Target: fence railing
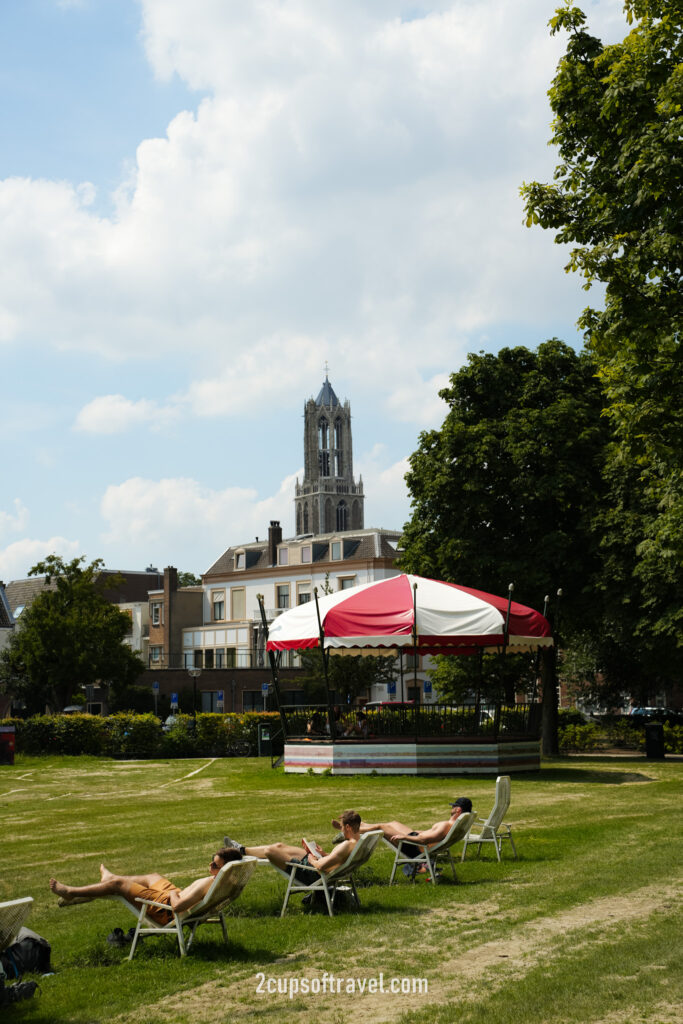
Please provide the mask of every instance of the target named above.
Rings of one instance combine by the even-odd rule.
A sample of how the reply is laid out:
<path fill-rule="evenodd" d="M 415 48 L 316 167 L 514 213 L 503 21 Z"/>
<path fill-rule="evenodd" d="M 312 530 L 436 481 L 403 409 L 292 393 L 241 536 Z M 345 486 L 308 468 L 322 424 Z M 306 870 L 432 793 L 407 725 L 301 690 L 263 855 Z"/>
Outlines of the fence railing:
<path fill-rule="evenodd" d="M 364 740 L 391 739 L 403 737 L 418 739 L 445 739 L 468 737 L 479 737 L 493 741 L 501 737 L 508 738 L 518 737 L 530 738 L 538 736 L 540 727 L 540 703 L 508 705 L 483 703 L 477 706 L 434 704 L 396 707 L 384 706 L 361 711 L 361 718 L 357 707 L 341 706 L 335 712 L 335 739 Z M 287 725 L 287 738 L 330 739 L 327 705 L 306 705 L 302 706 L 288 706 L 283 709 Z"/>

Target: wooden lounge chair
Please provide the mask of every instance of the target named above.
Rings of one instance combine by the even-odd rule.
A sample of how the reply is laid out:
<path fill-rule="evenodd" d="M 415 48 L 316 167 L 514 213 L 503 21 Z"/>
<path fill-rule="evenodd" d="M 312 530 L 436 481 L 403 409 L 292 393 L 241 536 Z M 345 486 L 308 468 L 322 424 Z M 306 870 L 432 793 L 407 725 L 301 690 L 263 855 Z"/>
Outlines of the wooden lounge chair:
<path fill-rule="evenodd" d="M 28 916 L 33 904 L 33 897 L 25 897 L 14 900 L 0 903 L 0 951 L 6 949 L 15 941 L 20 930 Z"/>
<path fill-rule="evenodd" d="M 132 960 L 140 936 L 159 935 L 174 935 L 177 939 L 181 957 L 186 955 L 193 941 L 197 929 L 201 924 L 220 923 L 224 940 L 228 941 L 225 919 L 225 911 L 239 896 L 249 880 L 258 860 L 252 857 L 244 857 L 239 861 L 225 863 L 214 879 L 211 888 L 200 902 L 185 912 L 177 913 L 166 905 L 138 898 L 133 904 L 122 896 L 114 897 L 124 903 L 138 919 L 128 959 Z M 151 918 L 147 911 L 152 906 L 170 912 L 173 918 L 164 926 Z M 185 940 L 183 930 L 186 926 L 190 930 L 189 939 Z"/>
<path fill-rule="evenodd" d="M 516 849 L 511 834 L 511 826 L 502 821 L 509 807 L 511 796 L 511 781 L 509 776 L 499 776 L 496 781 L 495 799 L 494 806 L 487 819 L 477 819 L 465 840 L 461 860 L 465 861 L 465 856 L 468 845 L 477 844 L 477 855 L 480 855 L 483 844 L 492 843 L 495 849 L 498 861 L 502 860 L 500 856 L 503 840 L 509 840 L 515 859 L 517 859 Z"/>
<path fill-rule="evenodd" d="M 447 858 L 451 866 L 454 880 L 458 881 L 450 849 L 457 843 L 465 839 L 475 820 L 475 815 L 472 811 L 460 815 L 451 826 L 446 836 L 440 841 L 429 846 L 416 843 L 414 837 L 407 836 L 395 845 L 385 838 L 385 842 L 395 852 L 395 856 L 389 884 L 393 884 L 398 868 L 407 865 L 411 865 L 413 869 L 412 878 L 413 882 L 421 866 L 425 867 L 432 882 L 436 882 L 436 868 L 439 859 Z M 416 855 L 408 850 L 410 846 L 418 846 L 420 852 Z"/>
<path fill-rule="evenodd" d="M 287 878 L 287 887 L 280 916 L 284 917 L 291 893 L 324 893 L 329 915 L 334 916 L 334 903 L 337 893 L 345 889 L 351 891 L 356 907 L 361 906 L 354 880 L 355 871 L 368 861 L 382 835 L 381 829 L 362 834 L 344 863 L 330 872 L 320 871 L 312 866 L 305 868 L 290 861 L 291 870 L 286 871 L 276 868 L 276 870 Z M 308 882 L 301 881 L 297 876 L 302 872 L 315 872 L 318 877 Z"/>

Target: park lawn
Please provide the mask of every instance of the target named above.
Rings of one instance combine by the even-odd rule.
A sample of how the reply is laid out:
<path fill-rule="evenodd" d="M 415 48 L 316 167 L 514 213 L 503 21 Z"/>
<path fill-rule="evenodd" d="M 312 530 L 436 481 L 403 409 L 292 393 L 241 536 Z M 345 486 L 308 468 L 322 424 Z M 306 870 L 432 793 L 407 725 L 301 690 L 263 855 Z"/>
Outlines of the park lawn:
<path fill-rule="evenodd" d="M 396 818 L 423 827 L 446 816 L 450 799 L 469 794 L 477 812 L 487 814 L 493 799 L 494 779 L 454 778 L 287 776 L 264 759 L 203 759 L 133 762 L 90 758 L 18 757 L 15 767 L 0 767 L 2 809 L 0 901 L 30 894 L 36 901 L 28 924 L 51 941 L 55 975 L 41 980 L 41 995 L 11 1008 L 13 1021 L 176 1024 L 261 1020 L 297 1024 L 314 1015 L 317 1024 L 392 1021 L 506 1024 L 511 1021 L 673 1024 L 682 1021 L 683 989 L 680 932 L 681 865 L 676 837 L 682 833 L 683 763 L 595 757 L 545 762 L 541 773 L 513 777 L 510 821 L 520 857 L 515 862 L 506 843 L 501 865 L 490 852 L 457 865 L 457 884 L 446 868 L 441 884 L 399 882 L 388 887 L 392 855 L 384 845 L 363 870 L 360 914 L 342 908 L 334 919 L 304 910 L 295 897 L 285 919 L 278 918 L 284 886 L 274 871 L 261 866 L 234 907 L 226 947 L 217 928 L 201 928 L 189 956 L 181 961 L 170 939 L 145 939 L 133 963 L 105 940 L 116 925 L 127 930 L 135 919 L 113 900 L 60 910 L 46 883 L 50 874 L 72 885 L 98 880 L 99 862 L 123 874 L 157 870 L 181 885 L 204 873 L 225 832 L 244 843 L 315 838 L 328 848 L 332 816 L 351 806 L 368 821 Z M 392 978 L 428 982 L 428 993 L 368 991 L 381 977 L 387 989 Z"/>

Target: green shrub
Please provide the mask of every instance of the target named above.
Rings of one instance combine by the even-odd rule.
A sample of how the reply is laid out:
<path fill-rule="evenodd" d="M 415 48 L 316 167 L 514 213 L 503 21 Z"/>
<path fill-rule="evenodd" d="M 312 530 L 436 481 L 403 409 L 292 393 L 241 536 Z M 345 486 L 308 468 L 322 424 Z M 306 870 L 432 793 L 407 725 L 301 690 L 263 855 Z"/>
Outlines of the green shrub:
<path fill-rule="evenodd" d="M 153 756 L 160 750 L 162 736 L 160 720 L 152 714 L 137 715 L 129 712 L 120 712 L 103 719 L 107 727 L 107 748 L 105 752 L 115 756 L 123 756 L 136 757 Z"/>
<path fill-rule="evenodd" d="M 666 722 L 663 727 L 664 733 L 664 741 L 665 753 L 674 753 L 678 754 L 683 753 L 683 725 L 672 725 Z"/>
<path fill-rule="evenodd" d="M 596 749 L 600 744 L 602 737 L 601 731 L 596 724 L 587 724 L 577 725 L 573 724 L 558 728 L 558 734 L 560 751 L 588 752 Z"/>

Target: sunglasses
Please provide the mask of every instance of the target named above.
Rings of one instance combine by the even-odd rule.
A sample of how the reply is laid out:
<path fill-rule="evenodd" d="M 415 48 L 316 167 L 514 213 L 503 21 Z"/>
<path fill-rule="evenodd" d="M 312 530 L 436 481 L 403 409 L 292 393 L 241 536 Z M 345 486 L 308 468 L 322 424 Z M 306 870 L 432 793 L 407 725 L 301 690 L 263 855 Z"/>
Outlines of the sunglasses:
<path fill-rule="evenodd" d="M 217 865 L 213 859 L 209 866 L 211 870 L 211 868 L 214 868 L 219 871 L 222 866 L 222 865 Z"/>

